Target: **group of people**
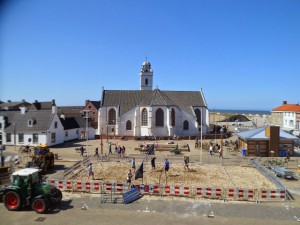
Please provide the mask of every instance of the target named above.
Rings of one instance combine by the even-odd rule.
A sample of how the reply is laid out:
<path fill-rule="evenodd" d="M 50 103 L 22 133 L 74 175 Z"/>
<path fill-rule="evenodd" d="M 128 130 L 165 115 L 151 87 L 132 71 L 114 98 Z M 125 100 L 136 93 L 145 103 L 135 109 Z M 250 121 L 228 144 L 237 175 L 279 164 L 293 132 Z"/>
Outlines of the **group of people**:
<path fill-rule="evenodd" d="M 215 147 L 217 151 L 219 155 L 220 156 L 218 157 L 223 159 L 223 147 L 221 145 L 217 144 L 216 143 Z M 211 144 L 209 147 L 209 152 L 210 156 L 213 156 L 214 148 L 214 146 Z"/>

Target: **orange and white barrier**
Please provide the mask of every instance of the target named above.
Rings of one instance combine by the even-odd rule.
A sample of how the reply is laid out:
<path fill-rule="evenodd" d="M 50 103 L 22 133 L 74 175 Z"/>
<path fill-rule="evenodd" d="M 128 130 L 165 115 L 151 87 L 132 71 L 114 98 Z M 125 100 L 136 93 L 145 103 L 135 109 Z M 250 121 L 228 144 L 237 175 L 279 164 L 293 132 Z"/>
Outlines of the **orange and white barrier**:
<path fill-rule="evenodd" d="M 195 196 L 201 197 L 214 198 L 222 198 L 223 196 L 223 192 L 222 188 L 214 188 L 200 187 L 196 187 L 196 188 L 195 192 L 196 190 Z"/>
<path fill-rule="evenodd" d="M 150 194 L 160 194 L 160 187 L 157 185 L 150 185 Z"/>
<path fill-rule="evenodd" d="M 141 194 L 152 194 L 169 196 L 171 195 L 175 196 L 196 197 L 202 197 L 218 199 L 231 200 L 259 201 L 275 201 L 282 200 L 286 199 L 286 190 L 281 189 L 273 190 L 260 190 L 254 189 L 232 188 L 220 188 L 198 187 L 193 187 L 178 185 L 164 185 L 166 186 L 137 184 L 133 186 L 138 189 Z M 127 183 L 121 183 L 107 182 L 105 183 L 93 181 L 75 181 L 63 180 L 49 179 L 48 183 L 63 191 L 75 191 L 96 193 L 103 192 L 119 192 L 123 193 L 127 192 L 129 188 Z"/>
<path fill-rule="evenodd" d="M 230 188 L 226 190 L 228 191 L 227 192 L 226 199 L 241 200 L 250 200 L 254 201 L 256 197 L 255 192 L 256 194 L 256 190 L 252 189 L 244 189 L 234 188 Z"/>
<path fill-rule="evenodd" d="M 67 190 L 72 191 L 73 187 L 73 185 L 72 181 L 56 180 L 50 180 L 49 182 L 50 184 L 55 186 L 57 188 L 61 190 L 67 191 L 69 191 Z"/>
<path fill-rule="evenodd" d="M 164 188 L 163 196 L 164 195 L 171 195 L 172 194 L 171 190 L 171 186 L 170 185 L 166 185 Z"/>
<path fill-rule="evenodd" d="M 112 192 L 114 188 L 114 183 L 109 182 L 107 183 L 103 183 L 103 190 L 106 192 Z"/>
<path fill-rule="evenodd" d="M 101 190 L 101 186 L 99 182 L 89 181 L 75 181 L 75 189 L 76 191 L 89 192 L 99 192 Z"/>
<path fill-rule="evenodd" d="M 276 190 L 262 190 L 259 197 L 260 200 L 268 200 L 266 201 L 273 200 L 284 200 L 286 197 L 286 190 L 282 190 L 278 189 Z"/>
<path fill-rule="evenodd" d="M 128 187 L 126 190 L 125 186 L 128 186 L 123 183 L 116 183 L 114 185 L 116 186 L 114 188 L 115 192 L 123 192 L 125 189 L 127 192 Z"/>
<path fill-rule="evenodd" d="M 140 187 L 140 193 L 144 194 L 144 193 L 148 194 L 150 191 L 149 185 L 147 185 L 141 184 Z"/>

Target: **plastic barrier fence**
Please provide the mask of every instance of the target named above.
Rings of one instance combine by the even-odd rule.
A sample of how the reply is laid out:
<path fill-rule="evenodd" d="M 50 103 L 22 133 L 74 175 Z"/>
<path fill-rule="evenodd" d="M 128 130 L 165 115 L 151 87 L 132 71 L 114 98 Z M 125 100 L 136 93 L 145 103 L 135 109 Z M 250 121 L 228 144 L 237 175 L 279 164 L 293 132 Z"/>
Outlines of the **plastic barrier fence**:
<path fill-rule="evenodd" d="M 241 200 L 256 201 L 256 194 L 257 190 L 253 189 L 245 189 L 233 188 L 229 188 L 228 190 L 227 188 L 227 192 L 226 199 L 228 200 L 232 199 L 233 200 Z"/>
<path fill-rule="evenodd" d="M 72 181 L 56 180 L 51 180 L 48 182 L 52 185 L 53 185 L 57 188 L 64 191 L 72 191 L 73 187 L 73 183 Z"/>
<path fill-rule="evenodd" d="M 222 188 L 216 188 L 200 187 L 196 187 L 196 191 L 195 195 L 196 197 L 200 197 L 215 198 L 224 199 L 223 190 Z"/>
<path fill-rule="evenodd" d="M 167 185 L 163 186 L 155 185 L 148 185 L 143 184 L 139 185 L 134 185 L 134 188 L 141 194 L 150 194 L 165 196 L 171 196 L 195 197 L 202 197 L 216 199 L 233 200 L 256 201 L 278 201 L 286 199 L 286 190 L 262 190 L 254 189 L 232 188 L 223 188 L 197 187 L 193 187 L 178 185 Z M 89 181 L 78 181 L 60 180 L 52 179 L 47 182 L 53 185 L 59 189 L 63 191 L 74 191 L 96 193 L 121 193 L 123 194 L 129 190 L 128 184 L 124 183 L 105 182 Z"/>
<path fill-rule="evenodd" d="M 282 190 L 278 189 L 276 190 L 261 190 L 260 193 L 259 200 L 262 201 L 267 201 L 274 200 L 279 201 L 277 200 L 282 200 L 286 199 L 286 190 Z"/>
<path fill-rule="evenodd" d="M 101 188 L 101 186 L 100 182 L 94 181 L 75 181 L 75 186 L 74 191 L 78 191 L 87 192 L 96 193 L 100 192 Z"/>

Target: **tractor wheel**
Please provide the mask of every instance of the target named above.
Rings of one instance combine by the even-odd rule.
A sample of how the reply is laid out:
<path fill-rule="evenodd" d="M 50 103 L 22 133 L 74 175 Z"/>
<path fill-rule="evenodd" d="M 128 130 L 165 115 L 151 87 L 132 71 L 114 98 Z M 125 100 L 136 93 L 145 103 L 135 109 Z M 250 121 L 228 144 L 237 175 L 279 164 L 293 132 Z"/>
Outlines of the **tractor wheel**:
<path fill-rule="evenodd" d="M 59 204 L 61 202 L 62 198 L 62 192 L 58 189 L 56 189 L 55 200 L 51 202 L 54 204 Z"/>
<path fill-rule="evenodd" d="M 4 196 L 3 201 L 6 208 L 11 211 L 15 211 L 20 209 L 22 205 L 21 199 L 19 194 L 17 192 L 13 191 L 8 191 Z"/>
<path fill-rule="evenodd" d="M 33 210 L 37 213 L 41 214 L 46 212 L 46 211 L 48 207 L 48 203 L 46 199 L 40 198 L 36 198 L 38 199 L 34 199 L 31 205 Z"/>

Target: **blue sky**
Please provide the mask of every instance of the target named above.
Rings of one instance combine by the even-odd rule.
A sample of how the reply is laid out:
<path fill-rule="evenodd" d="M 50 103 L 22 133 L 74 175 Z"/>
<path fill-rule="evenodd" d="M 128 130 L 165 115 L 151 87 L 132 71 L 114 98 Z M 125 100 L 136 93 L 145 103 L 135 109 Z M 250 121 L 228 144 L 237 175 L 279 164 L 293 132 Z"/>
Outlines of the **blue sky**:
<path fill-rule="evenodd" d="M 141 65 L 147 56 L 154 71 L 154 86 L 162 90 L 174 90 L 197 91 L 203 89 L 209 109 L 232 109 L 267 110 L 277 107 L 285 100 L 289 103 L 298 103 L 300 99 L 299 91 L 300 73 L 300 0 L 191 0 L 187 1 L 159 0 L 146 1 L 142 0 L 42 0 L 11 0 L 0 2 L 0 100 L 50 101 L 54 98 L 58 106 L 77 105 L 84 105 L 85 99 L 100 100 L 102 86 L 109 90 L 138 90 Z"/>

